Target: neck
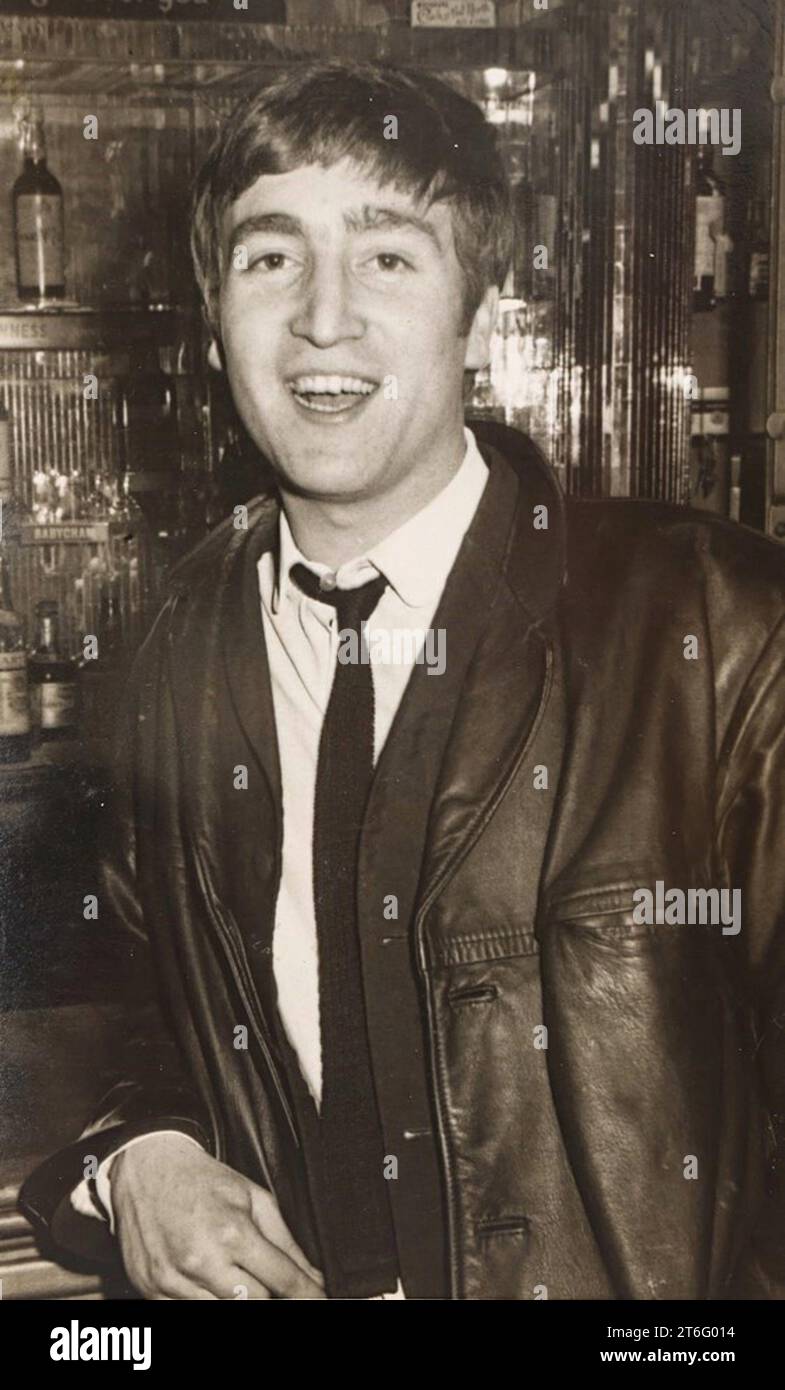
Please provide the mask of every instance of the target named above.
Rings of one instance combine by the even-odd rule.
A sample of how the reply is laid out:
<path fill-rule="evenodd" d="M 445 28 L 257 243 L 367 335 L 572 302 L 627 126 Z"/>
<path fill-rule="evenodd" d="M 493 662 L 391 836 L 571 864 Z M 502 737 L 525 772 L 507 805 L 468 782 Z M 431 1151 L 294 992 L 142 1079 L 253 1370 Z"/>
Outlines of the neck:
<path fill-rule="evenodd" d="M 368 551 L 391 534 L 422 509 L 447 486 L 460 468 L 466 450 L 462 425 L 459 435 L 431 461 L 405 475 L 398 484 L 374 496 L 342 499 L 326 499 L 302 496 L 280 488 L 283 508 L 297 547 L 307 559 L 325 564 L 334 569 Z"/>

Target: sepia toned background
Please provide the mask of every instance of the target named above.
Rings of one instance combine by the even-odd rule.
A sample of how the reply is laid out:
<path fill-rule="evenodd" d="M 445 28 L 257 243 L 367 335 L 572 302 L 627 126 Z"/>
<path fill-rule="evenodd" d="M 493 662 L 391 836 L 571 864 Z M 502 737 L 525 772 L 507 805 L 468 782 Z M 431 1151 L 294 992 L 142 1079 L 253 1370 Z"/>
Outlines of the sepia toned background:
<path fill-rule="evenodd" d="M 250 446 L 219 377 L 210 371 L 188 252 L 188 202 L 192 176 L 233 101 L 291 64 L 315 56 L 391 60 L 441 75 L 478 102 L 498 131 L 515 192 L 516 244 L 488 369 L 467 382 L 467 416 L 500 419 L 533 435 L 570 493 L 658 498 L 715 512 L 785 540 L 785 189 L 782 177 L 785 25 L 783 0 L 553 0 L 444 5 L 439 27 L 415 22 L 436 12 L 397 0 L 249 0 L 243 13 L 224 0 L 5 0 L 0 5 L 0 379 L 0 404 L 7 411 L 15 495 L 28 516 L 22 542 L 8 558 L 15 607 L 32 638 L 36 602 L 53 598 L 59 605 L 64 655 L 85 687 L 71 737 L 36 746 L 29 760 L 0 768 L 0 1067 L 0 1271 L 5 1297 L 100 1297 L 103 1286 L 93 1271 L 52 1264 L 14 1208 L 19 1182 L 37 1160 L 64 1141 L 103 1085 L 118 1028 L 102 966 L 99 925 L 83 918 L 83 896 L 94 890 L 94 848 L 110 772 L 108 748 L 125 674 L 153 614 L 168 568 L 234 505 L 270 486 L 269 472 Z M 66 298 L 58 305 L 22 306 L 17 298 L 11 190 L 20 168 L 20 117 L 32 101 L 43 108 L 49 167 L 62 185 L 65 206 Z M 674 107 L 740 108 L 743 138 L 738 155 L 632 142 L 633 112 L 661 100 Z M 716 291 L 709 306 L 694 300 L 695 249 L 706 182 L 724 209 Z M 86 632 L 99 635 L 108 585 L 119 605 L 111 668 L 97 693 L 79 662 Z M 545 246 L 548 265 L 534 266 L 533 249 Z M 84 138 L 88 116 L 96 117 L 97 139 Z M 95 395 L 85 399 L 85 378 L 96 378 Z"/>

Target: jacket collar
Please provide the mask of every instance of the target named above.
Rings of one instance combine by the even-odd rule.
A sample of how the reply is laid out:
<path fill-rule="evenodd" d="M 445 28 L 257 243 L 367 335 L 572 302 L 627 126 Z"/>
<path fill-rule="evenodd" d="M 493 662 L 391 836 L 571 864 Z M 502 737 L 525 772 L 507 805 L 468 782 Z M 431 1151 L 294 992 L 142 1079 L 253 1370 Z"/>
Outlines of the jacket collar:
<path fill-rule="evenodd" d="M 565 499 L 555 474 L 536 445 L 528 436 L 495 421 L 476 421 L 472 425 L 483 455 L 491 466 L 500 457 L 515 473 L 518 481 L 519 497 L 515 526 L 505 563 L 505 569 L 508 586 L 535 623 L 543 621 L 554 609 L 566 578 L 566 557 L 567 535 Z"/>
<path fill-rule="evenodd" d="M 408 608 L 436 606 L 455 561 L 463 536 L 470 525 L 488 477 L 488 471 L 472 431 L 464 428 L 465 453 L 458 469 L 445 487 L 425 505 L 384 538 L 367 548 L 361 555 L 334 570 L 338 584 L 372 577 L 375 572 L 382 572 L 390 588 Z M 330 567 L 310 561 L 297 547 L 285 514 L 280 512 L 280 556 L 274 583 L 270 591 L 270 570 L 263 574 L 262 585 L 271 611 L 278 611 L 292 584 L 290 574 L 293 563 L 303 563 L 317 574 L 331 573 Z"/>
<path fill-rule="evenodd" d="M 566 527 L 565 500 L 556 476 L 533 441 L 516 430 L 492 421 L 471 421 L 471 425 L 488 468 L 510 467 L 518 479 L 519 496 L 516 523 L 504 563 L 508 585 L 535 623 L 543 620 L 554 607 L 566 577 Z M 244 582 L 257 590 L 256 564 L 263 553 L 277 550 L 279 505 L 276 498 L 257 496 L 247 504 L 247 528 L 238 528 L 235 516 L 226 519 L 173 569 L 168 583 L 171 593 L 182 596 L 196 593 L 213 594 L 228 584 L 236 596 Z"/>
<path fill-rule="evenodd" d="M 189 610 L 188 632 L 214 632 L 223 653 L 225 678 L 235 711 L 252 751 L 267 780 L 274 803 L 281 806 L 282 790 L 271 681 L 264 636 L 257 567 L 260 556 L 278 545 L 278 500 L 258 497 L 247 504 L 247 528 L 237 528 L 234 516 L 226 519 L 174 569 L 170 582 L 172 610 L 182 600 Z M 493 507 L 493 499 L 506 498 L 511 524 L 502 560 L 472 541 L 472 527 L 465 539 L 464 559 L 471 564 L 476 593 L 492 594 L 500 581 L 523 611 L 524 623 L 508 614 L 509 622 L 495 644 L 495 656 L 514 683 L 512 646 L 507 637 L 511 628 L 525 629 L 544 625 L 557 600 L 565 575 L 565 534 L 564 503 L 557 481 L 534 445 L 524 436 L 495 423 L 479 422 L 474 428 L 491 475 L 479 507 Z M 175 661 L 172 668 L 184 696 L 201 679 L 199 651 L 188 650 L 193 641 L 178 647 L 173 633 Z M 508 736 L 499 728 L 500 752 Z M 492 717 L 508 723 L 502 709 Z M 535 528 L 535 517 L 548 524 Z"/>

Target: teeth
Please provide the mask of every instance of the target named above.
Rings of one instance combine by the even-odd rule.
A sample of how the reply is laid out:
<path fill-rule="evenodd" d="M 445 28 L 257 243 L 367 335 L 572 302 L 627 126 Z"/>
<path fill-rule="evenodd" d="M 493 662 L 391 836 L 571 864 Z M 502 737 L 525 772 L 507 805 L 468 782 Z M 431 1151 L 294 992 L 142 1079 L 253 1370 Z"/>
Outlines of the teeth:
<path fill-rule="evenodd" d="M 302 401 L 307 407 L 311 411 L 323 413 L 336 413 L 347 410 L 349 407 L 345 404 L 318 404 L 312 399 L 308 401 Z"/>
<path fill-rule="evenodd" d="M 369 395 L 377 388 L 373 382 L 356 377 L 333 375 L 311 375 L 298 377 L 290 382 L 290 387 L 295 394 L 302 395 L 324 394 L 337 395 L 345 393 Z"/>

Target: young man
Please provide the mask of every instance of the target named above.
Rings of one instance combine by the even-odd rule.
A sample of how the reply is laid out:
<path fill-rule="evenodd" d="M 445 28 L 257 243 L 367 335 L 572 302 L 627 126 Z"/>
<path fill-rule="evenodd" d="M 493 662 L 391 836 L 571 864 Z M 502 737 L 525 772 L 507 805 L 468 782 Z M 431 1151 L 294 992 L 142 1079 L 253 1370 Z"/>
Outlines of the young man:
<path fill-rule="evenodd" d="M 785 1203 L 775 1175 L 785 1091 L 783 554 L 760 535 L 658 503 L 567 500 L 526 439 L 498 427 L 476 437 L 463 427 L 463 372 L 484 365 L 510 244 L 509 196 L 500 161 L 479 110 L 431 77 L 321 63 L 293 69 L 234 112 L 199 178 L 193 244 L 218 366 L 227 372 L 240 416 L 277 475 L 279 500 L 257 500 L 219 526 L 177 569 L 166 604 L 135 665 L 124 775 L 100 913 L 116 915 L 130 945 L 117 970 L 133 977 L 148 1006 L 128 1070 L 82 1138 L 30 1177 L 24 1210 L 72 1248 L 110 1251 L 114 1232 L 130 1279 L 148 1298 L 339 1297 L 678 1299 L 785 1295 Z"/>

